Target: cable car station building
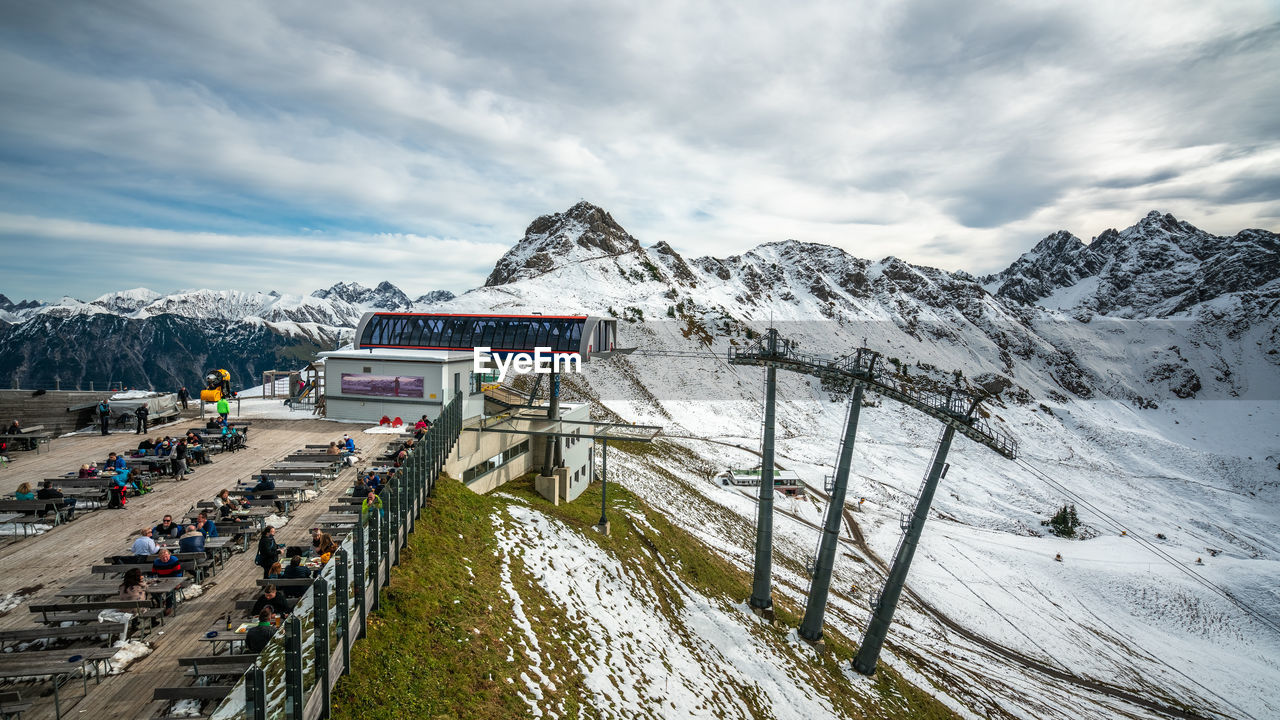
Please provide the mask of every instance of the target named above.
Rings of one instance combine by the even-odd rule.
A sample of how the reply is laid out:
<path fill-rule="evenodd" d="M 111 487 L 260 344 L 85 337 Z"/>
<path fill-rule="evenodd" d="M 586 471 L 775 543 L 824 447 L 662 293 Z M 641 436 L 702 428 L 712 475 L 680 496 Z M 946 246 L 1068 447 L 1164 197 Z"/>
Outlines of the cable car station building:
<path fill-rule="evenodd" d="M 444 404 L 460 393 L 465 430 L 444 469 L 476 492 L 484 493 L 534 469 L 544 468 L 538 489 L 552 502 L 572 501 L 586 488 L 594 474 L 595 458 L 593 432 L 586 403 L 559 403 L 559 374 L 534 374 L 533 390 L 525 394 L 498 383 L 492 368 L 499 363 L 508 363 L 508 383 L 522 354 L 531 356 L 540 348 L 542 356 L 562 360 L 576 353 L 582 363 L 614 353 L 617 320 L 587 316 L 438 314 L 379 312 L 365 314 L 358 324 L 352 349 L 319 353 L 324 362 L 324 404 L 326 417 L 376 423 L 382 418 L 401 418 L 409 426 L 424 414 L 434 422 Z M 479 373 L 476 368 L 477 347 L 492 361 Z M 549 399 L 546 405 L 536 404 L 540 395 Z"/>

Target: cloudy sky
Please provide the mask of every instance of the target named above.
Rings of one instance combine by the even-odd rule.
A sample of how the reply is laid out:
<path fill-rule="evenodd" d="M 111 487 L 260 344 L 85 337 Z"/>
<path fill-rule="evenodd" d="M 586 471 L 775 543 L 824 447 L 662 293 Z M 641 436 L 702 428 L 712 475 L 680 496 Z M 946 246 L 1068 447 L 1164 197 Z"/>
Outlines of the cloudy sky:
<path fill-rule="evenodd" d="M 0 291 L 12 298 L 89 297 L 139 285 L 163 291 L 201 287 L 305 293 L 341 280 L 392 281 L 412 295 L 438 288 L 460 291 L 477 285 L 533 219 L 585 199 L 605 208 L 646 245 L 665 239 L 684 254 L 723 256 L 786 237 L 828 243 L 870 259 L 892 254 L 917 263 L 981 273 L 1000 269 L 1050 231 L 1066 228 L 1085 239 L 1159 208 L 1216 233 L 1280 226 L 1280 1 L 1024 2 L 919 1 L 782 3 L 420 2 L 24 2 L 0 0 L 0 243 L 5 271 Z"/>

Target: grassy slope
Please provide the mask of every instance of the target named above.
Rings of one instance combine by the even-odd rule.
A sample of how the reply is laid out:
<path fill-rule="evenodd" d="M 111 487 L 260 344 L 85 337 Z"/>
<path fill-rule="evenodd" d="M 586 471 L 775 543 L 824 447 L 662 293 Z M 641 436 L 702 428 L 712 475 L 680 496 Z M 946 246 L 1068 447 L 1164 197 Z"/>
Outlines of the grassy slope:
<path fill-rule="evenodd" d="M 402 563 L 384 593 L 382 610 L 371 619 L 368 636 L 354 648 L 352 674 L 339 682 L 334 699 L 334 718 L 504 718 L 528 715 L 520 675 L 527 663 L 512 617 L 511 604 L 500 582 L 503 560 L 498 553 L 492 514 L 513 501 L 508 498 L 477 496 L 455 481 L 445 479 L 423 514 Z M 576 502 L 556 507 L 540 499 L 526 479 L 505 485 L 503 491 L 564 522 L 651 580 L 656 602 L 675 624 L 682 598 L 667 574 L 674 574 L 684 584 L 727 605 L 741 603 L 750 593 L 750 578 L 622 488 L 609 486 L 611 536 L 603 537 L 589 529 L 599 518 L 600 489 L 595 484 Z M 797 659 L 808 683 L 826 696 L 843 716 L 854 718 L 951 718 L 951 711 L 883 666 L 876 676 L 873 697 L 859 697 L 843 675 L 854 646 L 848 639 L 828 633 L 829 653 L 816 663 Z M 512 563 L 513 581 L 540 641 L 543 668 L 551 667 L 555 686 L 538 705 L 563 707 L 566 716 L 596 717 L 570 652 L 585 635 L 566 618 L 516 561 Z M 787 633 L 798 624 L 800 609 L 780 604 L 778 627 L 756 626 L 763 640 L 794 656 L 797 651 L 786 644 Z M 740 694 L 757 717 L 768 717 L 768 699 L 754 697 L 754 689 L 740 688 Z"/>

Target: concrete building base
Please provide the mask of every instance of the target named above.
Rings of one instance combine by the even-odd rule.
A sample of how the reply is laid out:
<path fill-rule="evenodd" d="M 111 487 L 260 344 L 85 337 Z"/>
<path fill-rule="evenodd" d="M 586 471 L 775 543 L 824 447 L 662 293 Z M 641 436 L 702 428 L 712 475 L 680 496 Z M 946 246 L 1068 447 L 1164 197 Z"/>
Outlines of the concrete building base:
<path fill-rule="evenodd" d="M 554 505 L 559 505 L 561 494 L 558 487 L 560 479 L 555 476 L 539 475 L 535 477 L 535 490 L 545 499 L 549 501 Z"/>
<path fill-rule="evenodd" d="M 593 526 L 596 531 L 601 533 L 606 536 L 609 536 L 611 527 L 611 522 L 607 520 L 602 524 L 598 524 Z"/>
<path fill-rule="evenodd" d="M 776 618 L 774 610 L 772 606 L 765 608 L 750 607 L 751 611 L 755 614 L 768 622 L 773 623 Z"/>

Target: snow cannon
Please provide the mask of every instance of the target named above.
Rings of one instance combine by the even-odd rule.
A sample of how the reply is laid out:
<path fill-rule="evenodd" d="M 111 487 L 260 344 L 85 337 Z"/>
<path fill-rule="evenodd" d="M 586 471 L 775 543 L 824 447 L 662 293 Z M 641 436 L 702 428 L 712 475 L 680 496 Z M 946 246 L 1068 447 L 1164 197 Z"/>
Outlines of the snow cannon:
<path fill-rule="evenodd" d="M 217 402 L 223 398 L 232 396 L 229 372 L 224 369 L 210 370 L 205 376 L 206 388 L 201 391 L 201 400 L 205 402 Z"/>

